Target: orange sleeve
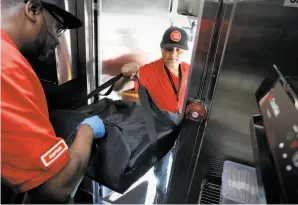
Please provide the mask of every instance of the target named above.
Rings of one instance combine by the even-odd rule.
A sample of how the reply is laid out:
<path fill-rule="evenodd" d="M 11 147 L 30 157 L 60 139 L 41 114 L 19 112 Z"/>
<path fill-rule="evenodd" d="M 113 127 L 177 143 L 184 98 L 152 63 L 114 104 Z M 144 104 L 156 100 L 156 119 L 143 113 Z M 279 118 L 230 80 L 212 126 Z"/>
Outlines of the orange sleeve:
<path fill-rule="evenodd" d="M 1 98 L 1 135 L 1 152 L 2 156 L 1 167 L 2 177 L 7 184 L 17 192 L 23 192 L 36 187 L 42 184 L 62 170 L 69 161 L 68 148 L 63 139 L 56 137 L 52 126 L 49 120 L 46 102 L 43 90 L 37 77 L 31 69 L 23 65 L 17 65 L 20 67 L 1 67 L 1 81 L 2 87 Z"/>

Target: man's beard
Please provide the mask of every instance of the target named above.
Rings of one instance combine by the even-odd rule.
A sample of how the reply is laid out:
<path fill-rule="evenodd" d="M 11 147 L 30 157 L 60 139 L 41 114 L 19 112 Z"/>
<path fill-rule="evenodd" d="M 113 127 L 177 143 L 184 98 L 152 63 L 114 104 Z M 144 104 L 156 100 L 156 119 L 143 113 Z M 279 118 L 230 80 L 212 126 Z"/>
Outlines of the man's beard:
<path fill-rule="evenodd" d="M 49 55 L 50 53 L 51 55 L 51 49 L 50 51 L 51 46 L 49 44 L 49 39 L 47 30 L 45 26 L 46 25 L 43 25 L 39 34 L 36 41 L 37 55 L 38 53 L 37 58 L 41 61 L 46 61 Z"/>

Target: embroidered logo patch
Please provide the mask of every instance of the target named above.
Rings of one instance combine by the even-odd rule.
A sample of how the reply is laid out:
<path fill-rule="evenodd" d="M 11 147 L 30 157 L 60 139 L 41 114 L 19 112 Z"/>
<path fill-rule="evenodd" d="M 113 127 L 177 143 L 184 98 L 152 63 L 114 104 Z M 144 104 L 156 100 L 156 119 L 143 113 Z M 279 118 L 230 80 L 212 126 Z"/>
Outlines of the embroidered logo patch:
<path fill-rule="evenodd" d="M 68 147 L 65 142 L 64 140 L 61 140 L 44 154 L 41 156 L 41 160 L 45 167 L 47 167 L 60 157 L 63 153 L 64 151 L 68 149 Z"/>
<path fill-rule="evenodd" d="M 171 40 L 177 42 L 181 40 L 181 33 L 178 31 L 176 30 L 172 32 L 170 36 Z"/>

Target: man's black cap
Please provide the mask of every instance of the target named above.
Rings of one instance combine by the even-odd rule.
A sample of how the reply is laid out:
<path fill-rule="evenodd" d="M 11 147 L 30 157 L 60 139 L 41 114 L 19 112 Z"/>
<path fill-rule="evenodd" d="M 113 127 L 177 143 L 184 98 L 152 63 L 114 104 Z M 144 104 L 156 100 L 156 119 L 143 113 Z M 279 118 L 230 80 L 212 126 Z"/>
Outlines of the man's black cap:
<path fill-rule="evenodd" d="M 63 26 L 67 29 L 72 29 L 80 27 L 83 25 L 83 22 L 75 16 L 61 7 L 64 3 L 64 0 L 41 0 L 42 5 L 45 9 L 50 11 L 54 13 L 62 20 L 63 24 Z"/>
<path fill-rule="evenodd" d="M 182 29 L 177 27 L 172 26 L 166 30 L 163 36 L 161 44 L 160 43 L 161 48 L 170 48 L 177 47 L 186 50 L 188 50 L 188 36 L 186 32 Z"/>

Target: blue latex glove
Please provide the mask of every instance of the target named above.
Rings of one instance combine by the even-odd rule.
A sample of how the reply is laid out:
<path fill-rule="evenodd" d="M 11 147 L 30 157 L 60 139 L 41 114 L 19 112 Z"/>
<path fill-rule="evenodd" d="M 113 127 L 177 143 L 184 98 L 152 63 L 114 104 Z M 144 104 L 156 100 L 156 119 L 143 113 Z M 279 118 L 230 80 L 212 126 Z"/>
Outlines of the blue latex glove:
<path fill-rule="evenodd" d="M 102 138 L 105 134 L 105 127 L 103 121 L 97 116 L 93 116 L 89 118 L 87 118 L 79 125 L 85 124 L 89 125 L 93 130 L 94 135 L 94 139 Z"/>

